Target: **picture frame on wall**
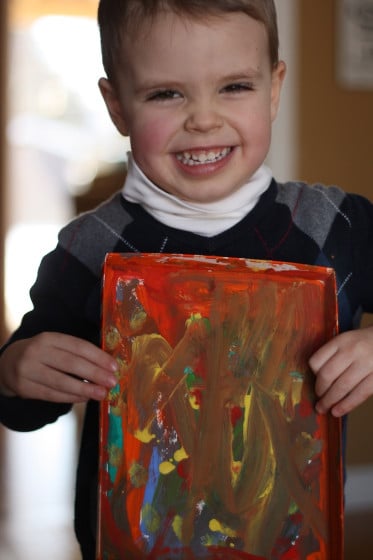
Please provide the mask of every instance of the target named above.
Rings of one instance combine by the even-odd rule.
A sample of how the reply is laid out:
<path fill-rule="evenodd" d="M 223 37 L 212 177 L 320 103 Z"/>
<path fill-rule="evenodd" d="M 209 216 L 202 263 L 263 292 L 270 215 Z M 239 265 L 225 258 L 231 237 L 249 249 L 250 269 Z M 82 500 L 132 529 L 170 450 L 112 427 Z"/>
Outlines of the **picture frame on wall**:
<path fill-rule="evenodd" d="M 337 33 L 336 50 L 336 66 L 337 80 L 340 85 L 348 89 L 361 90 L 373 90 L 373 0 L 336 0 L 336 6 Z"/>

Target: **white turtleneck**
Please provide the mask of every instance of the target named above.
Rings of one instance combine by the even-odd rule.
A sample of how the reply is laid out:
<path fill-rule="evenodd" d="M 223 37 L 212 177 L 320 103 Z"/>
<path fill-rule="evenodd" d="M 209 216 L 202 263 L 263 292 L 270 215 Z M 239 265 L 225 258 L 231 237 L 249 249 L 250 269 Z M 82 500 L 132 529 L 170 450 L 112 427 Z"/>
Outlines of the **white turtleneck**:
<path fill-rule="evenodd" d="M 139 204 L 157 220 L 171 227 L 191 232 L 206 237 L 212 237 L 230 228 L 240 221 L 256 204 L 259 198 L 268 188 L 272 179 L 272 174 L 269 168 L 263 165 L 259 168 L 246 184 L 229 196 L 218 201 L 207 203 L 195 203 L 183 200 L 159 188 L 146 177 L 134 160 L 130 152 L 128 155 L 128 170 L 122 193 L 123 197 L 130 202 Z"/>

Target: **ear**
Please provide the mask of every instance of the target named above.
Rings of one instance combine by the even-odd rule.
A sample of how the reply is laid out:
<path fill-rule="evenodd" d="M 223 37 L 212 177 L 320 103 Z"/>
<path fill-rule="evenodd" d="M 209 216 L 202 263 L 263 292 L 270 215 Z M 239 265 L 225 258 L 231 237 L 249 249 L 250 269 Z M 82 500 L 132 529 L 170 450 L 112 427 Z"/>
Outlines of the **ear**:
<path fill-rule="evenodd" d="M 280 96 L 282 87 L 286 73 L 286 65 L 284 61 L 279 61 L 277 65 L 272 72 L 271 98 L 271 120 L 274 121 L 277 115 L 280 101 Z"/>
<path fill-rule="evenodd" d="M 117 94 L 116 90 L 109 80 L 105 78 L 101 78 L 98 83 L 101 94 L 104 100 L 110 116 L 112 121 L 120 133 L 124 136 L 128 136 L 128 129 L 125 118 L 123 113 L 123 109 L 119 98 Z"/>

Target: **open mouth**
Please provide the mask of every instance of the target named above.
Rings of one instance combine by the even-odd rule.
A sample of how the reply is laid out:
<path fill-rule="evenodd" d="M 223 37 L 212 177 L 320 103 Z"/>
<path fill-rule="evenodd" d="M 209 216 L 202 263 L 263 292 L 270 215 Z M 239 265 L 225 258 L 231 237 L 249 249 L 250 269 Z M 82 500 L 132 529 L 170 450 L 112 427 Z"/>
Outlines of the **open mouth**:
<path fill-rule="evenodd" d="M 190 166 L 196 166 L 205 164 L 209 164 L 219 162 L 230 154 L 232 150 L 232 147 L 226 147 L 222 149 L 212 150 L 199 150 L 195 152 L 187 151 L 176 154 L 176 157 L 182 164 Z"/>

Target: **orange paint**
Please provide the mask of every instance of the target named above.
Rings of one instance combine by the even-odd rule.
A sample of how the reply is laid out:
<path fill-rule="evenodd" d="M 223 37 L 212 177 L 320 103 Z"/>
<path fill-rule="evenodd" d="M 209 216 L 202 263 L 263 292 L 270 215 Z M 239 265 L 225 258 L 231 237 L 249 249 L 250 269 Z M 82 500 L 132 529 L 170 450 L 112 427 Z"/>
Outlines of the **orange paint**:
<path fill-rule="evenodd" d="M 342 557 L 342 502 L 339 421 L 315 414 L 312 404 L 315 400 L 313 375 L 306 364 L 313 351 L 337 332 L 334 272 L 325 268 L 239 259 L 172 255 L 111 255 L 106 259 L 103 298 L 103 348 L 117 358 L 121 367 L 118 386 L 101 407 L 101 422 L 98 560 L 132 558 L 180 560 L 210 558 L 331 560 Z M 122 459 L 118 461 L 118 453 L 107 453 L 113 445 L 122 450 Z M 122 532 L 124 537 L 119 545 L 118 536 Z"/>

